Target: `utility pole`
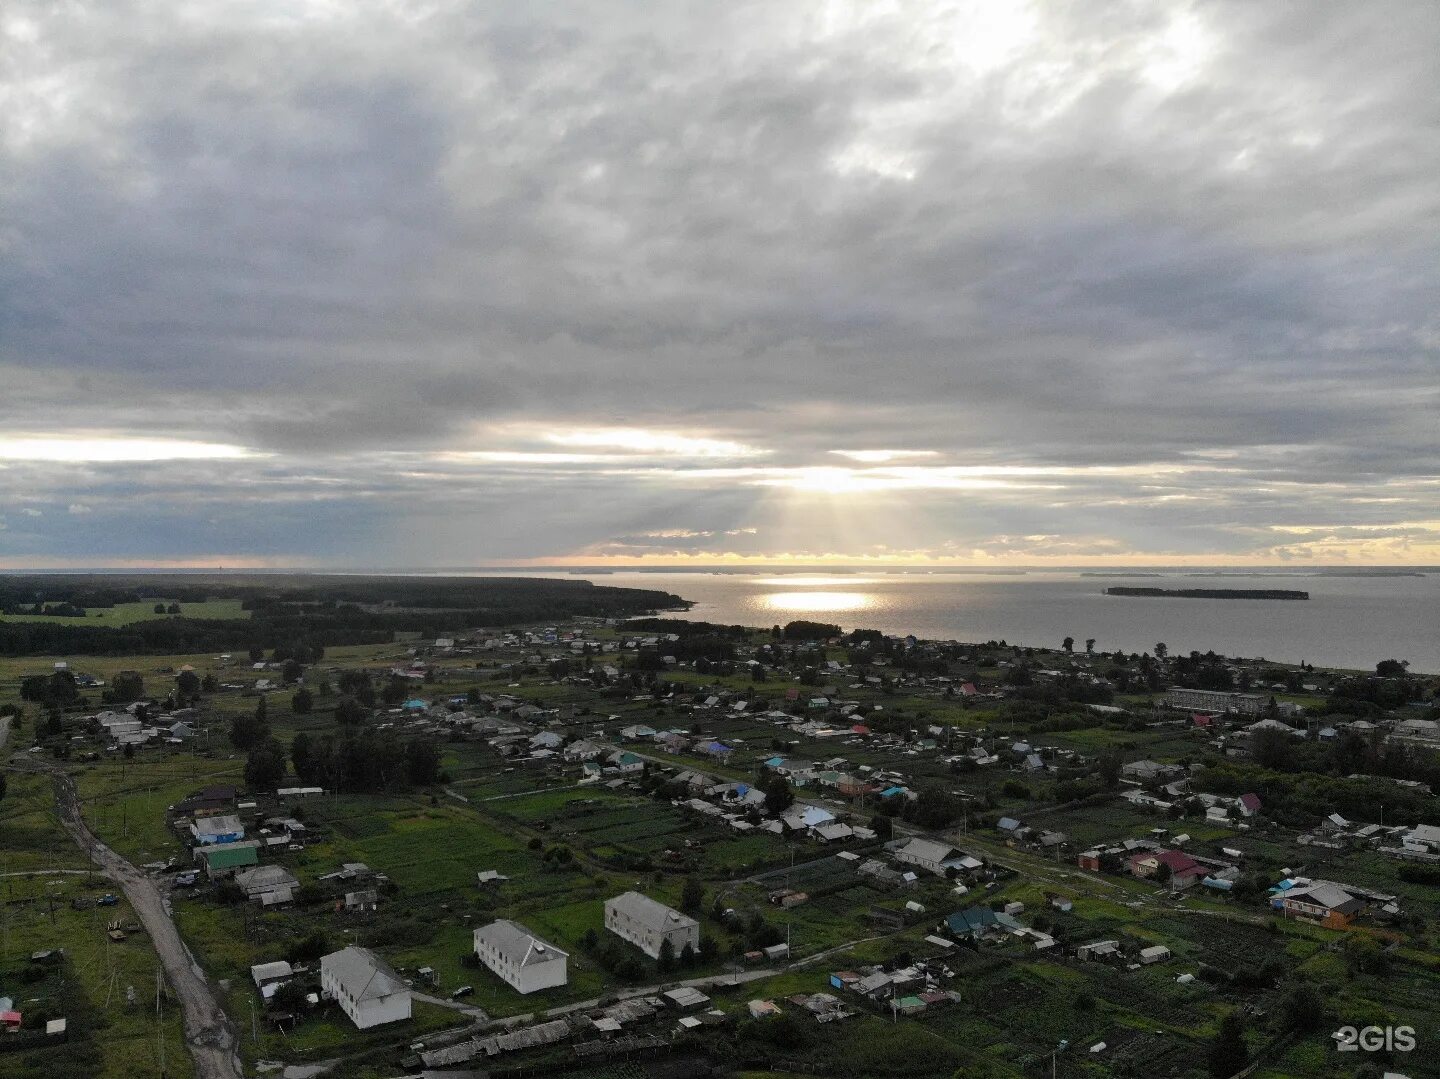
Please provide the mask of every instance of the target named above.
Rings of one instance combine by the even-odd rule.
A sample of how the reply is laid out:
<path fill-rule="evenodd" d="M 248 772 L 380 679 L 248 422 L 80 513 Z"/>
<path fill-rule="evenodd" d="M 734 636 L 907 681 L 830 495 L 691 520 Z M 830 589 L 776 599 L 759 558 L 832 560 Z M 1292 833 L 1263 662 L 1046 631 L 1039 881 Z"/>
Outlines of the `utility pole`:
<path fill-rule="evenodd" d="M 161 1005 L 162 980 L 160 966 L 156 966 L 156 1012 L 157 1050 L 159 1074 L 159 1079 L 164 1079 L 165 1074 L 164 1051 L 164 1032 Z"/>

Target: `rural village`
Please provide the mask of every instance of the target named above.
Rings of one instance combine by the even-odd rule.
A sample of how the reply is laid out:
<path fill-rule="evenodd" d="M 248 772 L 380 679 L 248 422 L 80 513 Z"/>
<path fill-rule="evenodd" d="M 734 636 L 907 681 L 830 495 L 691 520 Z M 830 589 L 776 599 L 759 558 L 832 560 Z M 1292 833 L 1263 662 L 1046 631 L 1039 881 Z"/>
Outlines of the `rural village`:
<path fill-rule="evenodd" d="M 8 790 L 0 806 L 4 948 L 0 970 L 0 1073 L 118 1075 L 192 1075 L 188 1051 L 208 1037 L 236 1074 L 345 1077 L 701 1074 L 1227 1076 L 1256 1063 L 1256 1074 L 1436 1074 L 1440 825 L 1436 683 L 1388 660 L 1372 672 L 1339 672 L 1206 655 L 1112 654 L 1072 639 L 1049 646 L 924 641 L 801 621 L 760 631 L 659 618 L 574 617 L 552 623 L 312 650 L 3 660 Z M 1429 1052 L 1345 1054 L 1344 1025 L 1410 1025 Z M 184 959 L 214 998 L 216 1031 L 198 1030 L 165 953 L 181 942 Z"/>

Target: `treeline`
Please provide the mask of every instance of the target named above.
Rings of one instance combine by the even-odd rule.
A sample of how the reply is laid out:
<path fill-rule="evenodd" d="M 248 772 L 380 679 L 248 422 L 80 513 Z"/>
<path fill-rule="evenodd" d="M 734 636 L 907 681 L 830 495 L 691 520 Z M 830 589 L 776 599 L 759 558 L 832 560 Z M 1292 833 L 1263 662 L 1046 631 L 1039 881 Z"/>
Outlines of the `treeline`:
<path fill-rule="evenodd" d="M 658 647 L 640 649 L 634 664 L 640 670 L 658 671 L 664 669 L 663 657 L 672 656 L 680 661 L 701 660 L 711 663 L 721 663 L 735 659 L 736 647 L 732 638 L 710 634 L 698 634 L 675 641 L 662 642 Z"/>
<path fill-rule="evenodd" d="M 433 785 L 441 780 L 440 755 L 436 744 L 426 739 L 401 739 L 393 731 L 361 728 L 323 735 L 296 734 L 289 749 L 290 767 L 300 784 L 334 790 L 371 792 Z M 284 751 L 275 740 L 268 740 L 251 751 L 246 770 L 247 783 L 254 789 L 267 789 L 276 785 L 284 776 Z"/>
<path fill-rule="evenodd" d="M 276 603 L 324 605 L 331 604 L 386 605 L 400 608 L 473 609 L 547 608 L 572 614 L 603 614 L 621 616 L 689 605 L 680 597 L 656 590 L 598 586 L 584 579 L 560 580 L 544 578 L 359 576 L 304 574 L 140 574 L 132 575 L 50 574 L 0 576 L 0 602 L 67 601 L 79 607 L 104 607 L 156 597 L 196 603 L 207 599 L 237 599 L 255 608 Z"/>
<path fill-rule="evenodd" d="M 93 579 L 46 575 L 42 577 L 0 577 L 0 609 L 7 613 L 39 613 L 34 610 L 36 603 L 46 607 L 52 605 L 82 610 L 86 608 L 110 608 L 122 603 L 140 602 L 144 597 L 136 589 L 94 583 Z"/>
<path fill-rule="evenodd" d="M 1440 807 L 1435 800 L 1412 788 L 1404 787 L 1380 778 L 1349 779 L 1312 772 L 1284 773 L 1253 764 L 1226 762 L 1206 769 L 1199 778 L 1198 786 L 1217 793 L 1238 795 L 1253 792 L 1260 796 L 1267 814 L 1282 824 L 1302 828 L 1309 827 L 1330 813 L 1338 813 L 1349 819 L 1362 822 L 1440 823 Z"/>
<path fill-rule="evenodd" d="M 723 625 L 700 621 L 654 617 L 646 617 L 627 620 L 619 628 L 624 631 L 648 635 L 673 634 L 681 638 L 696 636 L 721 636 L 742 639 L 748 636 L 750 629 L 741 625 Z"/>
<path fill-rule="evenodd" d="M 429 585 L 405 594 L 407 605 L 373 610 L 358 606 L 351 597 L 388 595 L 399 586 L 381 585 L 372 592 L 347 584 L 328 597 L 311 596 L 305 589 L 290 589 L 280 596 L 253 584 L 244 596 L 253 613 L 250 619 L 209 620 L 180 617 L 138 622 L 122 627 L 34 622 L 0 623 L 0 655 L 77 655 L 174 654 L 216 651 L 268 650 L 305 640 L 319 646 L 388 643 L 400 632 L 436 636 L 476 627 L 548 621 L 578 616 L 609 617 L 682 604 L 678 597 L 658 591 L 593 586 L 589 582 L 516 579 L 477 579 L 448 592 Z M 233 585 L 223 590 L 234 595 L 244 591 Z"/>
<path fill-rule="evenodd" d="M 30 622 L 0 623 L 0 655 L 13 656 L 40 655 L 90 655 L 173 654 L 224 651 L 270 650 L 303 635 L 321 645 L 389 643 L 393 639 L 395 628 L 380 628 L 334 620 L 320 627 L 295 618 L 272 622 L 268 620 L 213 620 L 178 618 L 137 622 L 123 627 Z"/>

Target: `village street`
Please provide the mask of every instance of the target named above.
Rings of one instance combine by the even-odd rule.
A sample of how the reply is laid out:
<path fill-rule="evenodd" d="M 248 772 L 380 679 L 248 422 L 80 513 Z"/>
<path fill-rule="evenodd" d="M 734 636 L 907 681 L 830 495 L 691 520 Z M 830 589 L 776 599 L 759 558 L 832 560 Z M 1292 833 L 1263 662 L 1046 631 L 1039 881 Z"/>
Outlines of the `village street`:
<path fill-rule="evenodd" d="M 150 938 L 183 1011 L 185 1038 L 196 1066 L 197 1079 L 241 1079 L 243 1072 L 236 1051 L 237 1041 L 234 1030 L 201 969 L 183 943 L 159 889 L 150 878 L 110 848 L 99 842 L 84 823 L 73 780 L 60 769 L 51 769 L 61 824 L 81 849 L 93 857 L 98 870 L 120 886 Z"/>

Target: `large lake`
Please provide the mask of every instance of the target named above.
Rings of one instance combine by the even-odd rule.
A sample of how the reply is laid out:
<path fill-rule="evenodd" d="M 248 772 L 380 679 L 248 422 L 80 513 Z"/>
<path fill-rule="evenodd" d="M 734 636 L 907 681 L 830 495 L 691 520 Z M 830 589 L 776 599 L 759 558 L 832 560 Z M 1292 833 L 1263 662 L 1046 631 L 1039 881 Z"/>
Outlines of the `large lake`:
<path fill-rule="evenodd" d="M 1409 577 L 1351 577 L 1261 574 L 1240 576 L 1086 577 L 1074 572 L 1034 572 L 1013 576 L 963 573 L 792 575 L 619 572 L 602 575 L 547 573 L 543 576 L 584 577 L 600 584 L 661 589 L 697 602 L 685 617 L 722 623 L 764 626 L 804 618 L 934 639 L 989 640 L 1058 647 L 1065 636 L 1075 637 L 1077 650 L 1092 636 L 1098 650 L 1150 651 L 1161 641 L 1174 653 L 1211 649 L 1226 655 L 1367 669 L 1383 658 L 1409 659 L 1415 671 L 1440 672 L 1440 573 Z M 1204 588 L 1279 588 L 1309 591 L 1309 601 L 1109 597 L 1103 593 L 1107 585 Z"/>

